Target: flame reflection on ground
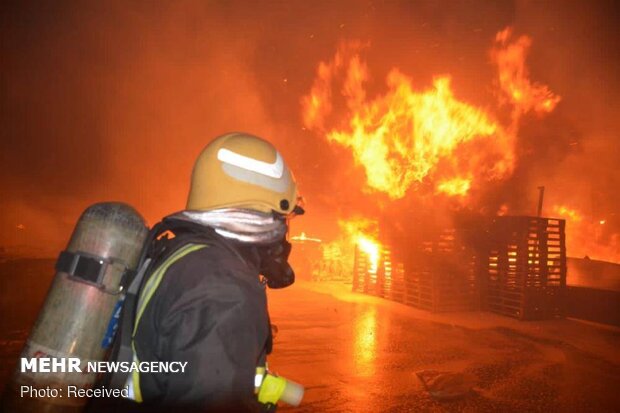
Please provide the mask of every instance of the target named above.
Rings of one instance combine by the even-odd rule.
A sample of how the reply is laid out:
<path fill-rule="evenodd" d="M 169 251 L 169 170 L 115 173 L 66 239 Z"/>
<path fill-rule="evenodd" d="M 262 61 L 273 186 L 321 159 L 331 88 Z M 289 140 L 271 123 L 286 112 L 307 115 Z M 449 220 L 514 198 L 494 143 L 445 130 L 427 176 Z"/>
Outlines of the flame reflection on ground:
<path fill-rule="evenodd" d="M 361 313 L 357 315 L 354 321 L 354 337 L 352 354 L 356 373 L 364 377 L 373 376 L 376 372 L 377 336 L 376 338 L 377 322 L 376 308 L 367 308 Z"/>

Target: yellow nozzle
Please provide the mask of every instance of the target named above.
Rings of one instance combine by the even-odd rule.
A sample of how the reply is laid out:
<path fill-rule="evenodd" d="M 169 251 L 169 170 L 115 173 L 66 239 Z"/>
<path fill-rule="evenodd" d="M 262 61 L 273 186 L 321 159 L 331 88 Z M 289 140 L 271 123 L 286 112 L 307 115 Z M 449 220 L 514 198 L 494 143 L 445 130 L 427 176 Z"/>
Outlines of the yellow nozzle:
<path fill-rule="evenodd" d="M 297 406 L 300 404 L 304 394 L 304 387 L 297 383 L 267 372 L 258 391 L 258 402 L 265 404 L 276 404 L 279 400 L 293 406 Z"/>

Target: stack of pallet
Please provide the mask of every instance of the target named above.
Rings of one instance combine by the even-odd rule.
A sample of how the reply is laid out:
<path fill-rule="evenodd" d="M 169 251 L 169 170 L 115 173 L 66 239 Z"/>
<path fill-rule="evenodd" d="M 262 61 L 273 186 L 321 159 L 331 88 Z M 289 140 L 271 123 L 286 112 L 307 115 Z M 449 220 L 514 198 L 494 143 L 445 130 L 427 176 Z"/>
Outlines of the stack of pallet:
<path fill-rule="evenodd" d="M 439 236 L 427 237 L 433 240 L 400 246 L 398 256 L 383 248 L 378 265 L 372 265 L 364 253 L 356 250 L 353 283 L 354 291 L 375 295 L 433 312 L 474 310 L 482 308 L 490 311 L 524 320 L 545 319 L 564 316 L 566 279 L 565 220 L 548 218 L 520 216 L 495 217 L 487 222 L 463 229 L 442 231 Z"/>
<path fill-rule="evenodd" d="M 404 303 L 419 308 L 435 312 L 475 310 L 479 308 L 480 299 L 476 275 L 476 255 L 473 249 L 465 246 L 459 238 L 456 230 L 452 229 L 444 231 L 433 241 L 424 242 L 421 248 L 407 257 L 404 267 L 405 273 L 405 288 Z"/>
<path fill-rule="evenodd" d="M 543 319 L 562 316 L 564 312 L 564 295 L 566 283 L 565 221 L 551 218 L 506 216 L 496 218 L 491 226 L 488 256 L 488 265 L 486 273 L 481 277 L 486 308 L 490 311 L 526 320 Z"/>
<path fill-rule="evenodd" d="M 353 291 L 361 292 L 391 299 L 398 295 L 397 289 L 401 288 L 402 281 L 392 279 L 395 275 L 398 279 L 398 274 L 394 274 L 389 249 L 382 249 L 379 256 L 379 260 L 375 266 L 371 263 L 368 256 L 362 252 L 356 246 L 355 253 L 353 276 Z"/>
<path fill-rule="evenodd" d="M 435 312 L 472 310 L 479 308 L 480 300 L 476 277 L 476 255 L 472 249 L 464 246 L 458 238 L 455 229 L 442 232 L 434 241 L 424 242 L 410 250 L 406 257 L 399 260 L 394 259 L 388 249 L 383 249 L 377 267 L 371 266 L 364 254 L 357 250 L 355 261 L 353 290 L 386 298 L 419 308 Z"/>

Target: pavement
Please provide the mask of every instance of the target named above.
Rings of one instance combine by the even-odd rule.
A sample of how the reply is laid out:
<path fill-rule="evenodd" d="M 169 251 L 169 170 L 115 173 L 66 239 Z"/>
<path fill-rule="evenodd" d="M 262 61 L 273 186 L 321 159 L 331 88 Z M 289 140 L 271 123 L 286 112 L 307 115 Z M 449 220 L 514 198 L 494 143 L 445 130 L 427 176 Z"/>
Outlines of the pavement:
<path fill-rule="evenodd" d="M 277 327 L 274 352 L 269 360 L 270 369 L 306 386 L 306 394 L 300 408 L 283 407 L 282 411 L 315 412 L 615 412 L 620 412 L 620 330 L 570 319 L 533 322 L 524 322 L 485 312 L 433 314 L 379 298 L 351 292 L 345 284 L 300 282 L 287 289 L 269 291 L 271 319 Z M 416 372 L 431 371 L 463 374 L 473 378 L 473 391 L 455 401 L 439 401 L 430 396 Z"/>

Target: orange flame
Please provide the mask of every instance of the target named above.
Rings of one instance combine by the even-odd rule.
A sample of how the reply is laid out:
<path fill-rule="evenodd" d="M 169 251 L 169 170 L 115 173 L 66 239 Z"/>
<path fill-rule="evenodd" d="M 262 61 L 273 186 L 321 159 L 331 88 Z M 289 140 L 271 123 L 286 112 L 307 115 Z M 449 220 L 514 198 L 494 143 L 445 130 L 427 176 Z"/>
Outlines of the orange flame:
<path fill-rule="evenodd" d="M 343 229 L 346 236 L 346 241 L 351 245 L 357 246 L 361 253 L 365 254 L 370 264 L 369 272 L 376 273 L 379 263 L 381 247 L 374 234 L 376 234 L 376 222 L 375 222 L 362 218 L 347 220 L 339 220 L 339 226 Z"/>
<path fill-rule="evenodd" d="M 353 268 L 354 254 L 356 246 L 362 254 L 366 256 L 370 265 L 369 272 L 376 273 L 378 268 L 382 248 L 376 237 L 376 231 L 377 223 L 368 219 L 360 218 L 355 218 L 348 220 L 339 220 L 338 224 L 341 230 L 342 236 L 338 239 L 321 245 L 322 251 L 322 260 L 326 267 L 331 268 L 344 266 L 349 272 Z M 352 274 L 350 274 L 348 279 L 352 279 Z"/>
<path fill-rule="evenodd" d="M 355 240 L 355 242 L 359 247 L 361 252 L 365 254 L 370 263 L 370 267 L 369 271 L 376 274 L 378 267 L 380 255 L 380 247 L 379 243 L 363 234 L 359 234 Z"/>
<path fill-rule="evenodd" d="M 447 180 L 439 182 L 437 186 L 437 192 L 442 193 L 453 196 L 465 196 L 468 192 L 470 188 L 471 184 L 471 180 L 463 178 L 455 178 L 453 179 Z"/>
<path fill-rule="evenodd" d="M 384 192 L 392 199 L 402 198 L 415 183 L 430 183 L 436 192 L 463 198 L 471 188 L 483 182 L 506 178 L 512 173 L 515 163 L 514 141 L 516 136 L 516 123 L 504 126 L 490 113 L 458 99 L 453 93 L 449 76 L 436 76 L 430 89 L 419 91 L 414 90 L 411 79 L 395 68 L 390 71 L 386 78 L 387 92 L 371 100 L 367 99 L 365 84 L 370 77 L 367 66 L 360 56 L 361 45 L 357 43 L 341 45 L 331 61 L 319 63 L 316 78 L 309 94 L 302 99 L 302 117 L 306 128 L 324 133 L 328 141 L 351 149 L 355 162 L 365 169 L 367 190 Z M 501 89 L 512 93 L 515 110 L 513 119 L 530 110 L 547 112 L 552 110 L 559 100 L 547 87 L 530 83 L 524 60 L 531 41 L 526 37 L 519 38 L 516 43 L 509 43 L 510 29 L 499 33 L 493 53 L 498 69 Z M 343 120 L 334 122 L 339 127 L 327 128 L 328 120 L 333 117 L 335 93 L 333 89 L 340 78 L 342 82 L 340 93 L 345 100 L 348 110 Z"/>
<path fill-rule="evenodd" d="M 525 63 L 526 58 L 532 43 L 531 37 L 521 36 L 515 41 L 510 43 L 512 36 L 512 28 L 507 28 L 497 34 L 495 47 L 491 50 L 491 56 L 498 69 L 499 77 L 499 86 L 505 98 L 513 107 L 513 122 L 517 122 L 522 115 L 532 110 L 539 114 L 549 113 L 556 107 L 561 98 L 551 92 L 547 86 L 530 81 L 528 68 Z"/>

